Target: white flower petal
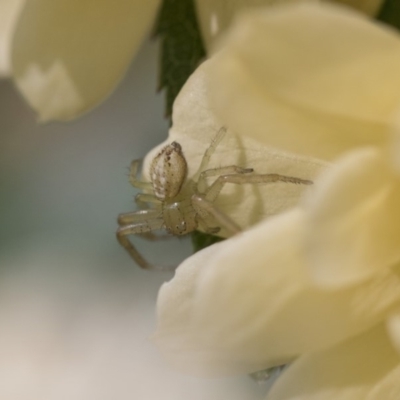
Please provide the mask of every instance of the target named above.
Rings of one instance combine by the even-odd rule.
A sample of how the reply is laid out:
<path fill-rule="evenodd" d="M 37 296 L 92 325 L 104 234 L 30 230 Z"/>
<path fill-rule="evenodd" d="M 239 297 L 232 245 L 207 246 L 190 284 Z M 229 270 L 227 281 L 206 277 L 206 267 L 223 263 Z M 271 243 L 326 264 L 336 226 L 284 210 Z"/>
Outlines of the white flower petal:
<path fill-rule="evenodd" d="M 210 246 L 192 256 L 196 258 L 196 263 L 189 262 L 185 261 L 176 271 L 174 278 L 161 286 L 158 296 L 157 308 L 158 322 L 158 328 L 154 338 L 160 345 L 162 350 L 164 346 L 164 335 L 168 336 L 167 340 L 171 340 L 167 346 L 171 345 L 177 347 L 167 350 L 179 353 L 180 349 L 179 340 L 174 341 L 174 335 L 181 337 L 186 325 L 190 322 L 193 316 L 193 310 L 195 307 L 197 286 L 200 278 L 215 252 L 215 248 L 218 244 L 214 246 Z M 201 264 L 204 268 L 196 268 Z"/>
<path fill-rule="evenodd" d="M 94 107 L 108 95 L 123 76 L 134 54 L 137 50 L 144 36 L 150 29 L 160 0 L 132 0 L 128 1 L 122 0 L 37 0 L 27 2 L 18 23 L 13 44 L 12 65 L 17 85 L 30 104 L 38 113 L 42 120 L 54 119 L 68 120 Z"/>
<path fill-rule="evenodd" d="M 217 56 L 210 79 L 210 93 L 216 114 L 240 134 L 249 135 L 281 148 L 324 159 L 330 160 L 345 150 L 365 144 L 382 145 L 386 142 L 392 116 L 400 104 L 400 40 L 396 32 L 373 23 L 348 9 L 320 4 L 302 4 L 294 7 L 277 7 L 243 17 L 223 43 L 225 47 Z"/>
<path fill-rule="evenodd" d="M 396 172 L 399 177 L 400 175 L 400 106 L 394 117 L 391 132 L 392 130 L 392 137 L 390 138 L 388 151 L 389 153 L 389 161 L 392 167 Z"/>
<path fill-rule="evenodd" d="M 384 377 L 379 384 L 375 386 L 367 396 L 366 400 L 398 400 L 400 397 L 400 364 Z"/>
<path fill-rule="evenodd" d="M 29 65 L 26 69 L 24 76 L 19 79 L 19 87 L 23 89 L 26 100 L 39 111 L 39 121 L 45 122 L 61 115 L 75 115 L 77 109 L 85 108 L 84 100 L 80 95 L 79 91 L 64 64 L 57 60 L 45 71 L 41 70 L 38 64 Z"/>
<path fill-rule="evenodd" d="M 10 50 L 12 38 L 16 22 L 25 0 L 0 0 L 0 77 L 5 77 L 11 74 Z"/>
<path fill-rule="evenodd" d="M 237 14 L 244 11 L 255 7 L 268 6 L 279 4 L 299 3 L 301 1 L 313 1 L 318 2 L 322 0 L 196 0 L 198 15 L 203 37 L 206 47 L 210 50 L 215 42 L 220 36 L 231 24 Z M 359 10 L 369 15 L 375 15 L 383 2 L 383 0 L 332 0 L 330 1 L 344 4 Z"/>
<path fill-rule="evenodd" d="M 388 328 L 389 333 L 392 339 L 393 344 L 395 345 L 400 355 L 400 313 L 396 313 L 398 314 L 393 315 L 389 318 L 387 322 Z"/>
<path fill-rule="evenodd" d="M 314 287 L 308 276 L 302 253 L 302 243 L 304 235 L 304 213 L 299 210 L 292 210 L 271 219 L 237 236 L 194 255 L 185 261 L 178 269 L 176 278 L 162 287 L 158 301 L 159 318 L 156 340 L 162 352 L 177 367 L 186 371 L 205 374 L 219 374 L 257 371 L 266 367 L 284 363 L 306 352 L 326 347 L 364 331 L 385 318 L 390 308 L 400 303 L 400 278 L 386 270 L 372 280 L 350 289 L 324 291 Z"/>
<path fill-rule="evenodd" d="M 376 15 L 379 11 L 381 7 L 384 2 L 384 0 L 331 0 L 331 1 L 344 4 L 352 7 L 372 16 Z"/>
<path fill-rule="evenodd" d="M 382 391 L 389 396 L 376 397 L 372 394 L 380 387 L 381 381 L 385 382 L 386 377 L 393 373 L 399 376 L 398 366 L 400 362 L 400 358 L 391 345 L 383 327 L 380 326 L 363 335 L 327 350 L 301 357 L 286 371 L 281 376 L 273 387 L 266 400 L 379 400 L 396 400 L 400 397 L 394 397 L 387 391 Z M 399 394 L 399 381 L 392 383 L 392 388 Z"/>
<path fill-rule="evenodd" d="M 196 3 L 202 34 L 206 46 L 210 51 L 213 44 L 220 34 L 228 28 L 238 13 L 245 10 L 263 6 L 269 6 L 282 3 L 297 3 L 305 0 L 196 0 Z"/>
<path fill-rule="evenodd" d="M 205 82 L 213 61 L 207 61 L 201 65 L 189 79 L 178 96 L 174 104 L 173 115 L 173 125 L 170 130 L 167 142 L 177 141 L 181 144 L 189 167 L 189 177 L 195 173 L 200 164 L 201 158 L 219 129 L 223 126 L 224 122 L 216 118 L 208 101 L 208 94 Z M 313 180 L 328 165 L 318 160 L 303 157 L 278 150 L 247 137 L 238 137 L 230 130 L 218 147 L 210 162 L 209 168 L 231 165 L 254 168 L 256 173 L 278 173 L 284 175 Z M 226 185 L 222 191 L 216 202 L 216 206 L 232 218 L 243 228 L 253 225 L 262 219 L 280 212 L 297 204 L 301 195 L 309 186 L 278 182 L 266 185 Z M 165 144 L 163 143 L 149 153 L 146 158 L 144 170 L 147 180 L 149 176 L 149 169 L 151 161 Z M 227 236 L 222 230 L 220 236 Z"/>
<path fill-rule="evenodd" d="M 329 286 L 340 286 L 368 278 L 375 273 L 400 261 L 400 181 L 388 167 L 384 154 L 373 148 L 365 148 L 348 154 L 338 161 L 317 180 L 313 191 L 304 201 L 309 217 L 307 226 L 306 243 L 313 277 L 318 284 Z"/>

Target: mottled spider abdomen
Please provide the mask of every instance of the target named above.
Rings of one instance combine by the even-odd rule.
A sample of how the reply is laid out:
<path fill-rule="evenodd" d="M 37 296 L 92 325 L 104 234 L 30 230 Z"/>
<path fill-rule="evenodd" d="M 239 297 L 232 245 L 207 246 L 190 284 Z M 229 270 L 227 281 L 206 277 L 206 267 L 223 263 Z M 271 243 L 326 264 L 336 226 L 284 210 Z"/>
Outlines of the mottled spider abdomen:
<path fill-rule="evenodd" d="M 182 152 L 180 144 L 176 142 L 172 142 L 172 143 L 164 147 L 158 155 L 154 159 L 151 164 L 150 171 L 150 177 L 153 185 L 154 193 L 157 198 L 162 200 L 175 197 L 179 192 L 186 178 L 187 172 L 187 164 Z"/>

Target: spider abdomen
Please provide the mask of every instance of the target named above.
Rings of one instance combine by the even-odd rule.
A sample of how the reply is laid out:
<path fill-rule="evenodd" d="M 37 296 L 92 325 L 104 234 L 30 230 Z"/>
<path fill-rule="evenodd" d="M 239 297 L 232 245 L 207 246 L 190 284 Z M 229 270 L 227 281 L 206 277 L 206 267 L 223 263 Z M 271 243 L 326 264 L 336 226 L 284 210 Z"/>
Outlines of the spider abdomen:
<path fill-rule="evenodd" d="M 187 175 L 187 164 L 180 145 L 176 142 L 172 142 L 172 143 L 164 147 L 158 155 L 153 159 L 150 169 L 150 176 L 153 186 L 154 193 L 157 198 L 163 200 L 173 198 L 179 193 Z"/>

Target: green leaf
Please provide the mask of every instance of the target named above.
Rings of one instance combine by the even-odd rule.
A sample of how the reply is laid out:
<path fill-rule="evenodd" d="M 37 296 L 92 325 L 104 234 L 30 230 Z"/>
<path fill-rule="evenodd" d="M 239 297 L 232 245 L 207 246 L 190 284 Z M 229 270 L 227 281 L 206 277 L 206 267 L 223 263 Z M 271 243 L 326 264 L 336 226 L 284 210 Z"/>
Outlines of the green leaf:
<path fill-rule="evenodd" d="M 193 247 L 195 252 L 199 251 L 213 244 L 221 241 L 225 239 L 223 238 L 198 231 L 194 231 L 192 234 L 192 241 Z"/>
<path fill-rule="evenodd" d="M 166 108 L 165 112 L 167 117 L 171 117 L 173 103 L 180 90 L 190 76 L 204 58 L 206 54 L 198 24 L 193 0 L 164 0 L 156 23 L 154 33 L 161 41 L 161 52 L 159 72 L 159 90 L 165 89 L 166 99 Z M 216 236 L 210 235 L 197 231 L 192 233 L 192 241 L 195 253 L 204 248 L 223 239 Z"/>
<path fill-rule="evenodd" d="M 155 35 L 161 39 L 161 52 L 159 84 L 159 89 L 165 89 L 166 95 L 166 116 L 170 117 L 172 113 L 172 106 L 175 99 L 181 88 L 205 56 L 206 55 L 197 21 L 195 8 L 193 0 L 164 0 L 155 27 Z"/>
<path fill-rule="evenodd" d="M 400 0 L 386 0 L 383 4 L 377 16 L 378 20 L 396 28 L 400 30 Z"/>

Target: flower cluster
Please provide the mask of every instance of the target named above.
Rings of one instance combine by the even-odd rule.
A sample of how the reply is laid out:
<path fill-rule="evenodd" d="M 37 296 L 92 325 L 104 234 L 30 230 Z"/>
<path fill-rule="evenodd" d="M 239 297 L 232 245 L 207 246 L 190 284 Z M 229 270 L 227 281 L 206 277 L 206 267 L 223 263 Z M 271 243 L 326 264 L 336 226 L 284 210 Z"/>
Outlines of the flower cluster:
<path fill-rule="evenodd" d="M 397 33 L 344 6 L 327 5 L 328 1 L 276 0 L 196 0 L 203 36 L 210 50 L 217 36 L 228 27 L 237 11 L 257 4 L 271 6 L 242 16 L 228 35 L 223 37 L 213 57 L 195 72 L 176 101 L 170 138 L 180 142 L 194 170 L 216 130 L 225 125 L 232 134 L 219 146 L 215 163 L 223 156 L 224 162 L 253 168 L 258 172 L 272 172 L 314 180 L 314 187 L 306 188 L 280 184 L 257 187 L 226 188 L 216 204 L 247 231 L 193 255 L 181 264 L 174 278 L 161 289 L 158 302 L 158 327 L 154 339 L 165 356 L 180 369 L 208 375 L 250 373 L 277 365 L 291 363 L 268 395 L 268 400 L 362 400 L 399 399 L 400 388 L 400 40 Z M 42 119 L 70 119 L 96 105 L 116 86 L 152 24 L 162 0 L 95 0 L 39 0 L 28 2 L 7 1 L 2 4 L 12 17 L 1 27 L 1 73 L 10 69 L 18 87 Z M 373 15 L 382 1 L 340 0 Z"/>
<path fill-rule="evenodd" d="M 273 366 L 292 362 L 268 395 L 267 400 L 290 399 L 319 400 L 398 399 L 400 392 L 400 131 L 400 39 L 395 31 L 375 23 L 342 7 L 317 4 L 303 4 L 294 7 L 284 6 L 244 16 L 223 42 L 220 51 L 196 72 L 176 103 L 175 115 L 180 115 L 180 105 L 192 97 L 199 102 L 198 109 L 211 109 L 216 120 L 227 126 L 244 140 L 251 136 L 260 143 L 285 151 L 288 158 L 299 152 L 306 160 L 298 170 L 307 177 L 308 165 L 320 159 L 321 167 L 313 185 L 295 206 L 264 220 L 237 236 L 199 252 L 182 263 L 173 279 L 161 288 L 158 304 L 158 328 L 154 338 L 163 353 L 178 368 L 209 375 L 249 373 Z M 202 137 L 193 125 L 187 125 L 191 137 Z M 268 200 L 263 199 L 265 209 L 269 206 Z"/>
<path fill-rule="evenodd" d="M 0 0 L 0 75 L 12 74 L 18 88 L 42 121 L 51 120 L 69 120 L 91 109 L 102 101 L 114 88 L 124 75 L 132 58 L 139 48 L 142 41 L 152 28 L 162 0 L 57 0 L 37 0 L 33 1 L 19 0 Z M 303 0 L 196 0 L 195 4 L 198 10 L 199 20 L 206 45 L 209 49 L 217 36 L 229 26 L 235 14 L 242 9 L 277 3 L 295 3 Z M 372 15 L 376 13 L 383 0 L 339 0 Z"/>

